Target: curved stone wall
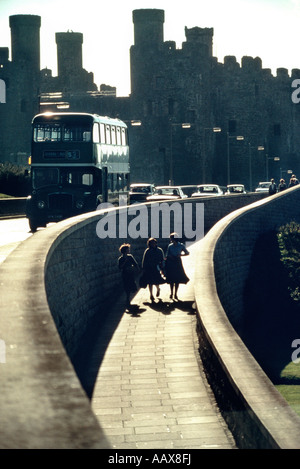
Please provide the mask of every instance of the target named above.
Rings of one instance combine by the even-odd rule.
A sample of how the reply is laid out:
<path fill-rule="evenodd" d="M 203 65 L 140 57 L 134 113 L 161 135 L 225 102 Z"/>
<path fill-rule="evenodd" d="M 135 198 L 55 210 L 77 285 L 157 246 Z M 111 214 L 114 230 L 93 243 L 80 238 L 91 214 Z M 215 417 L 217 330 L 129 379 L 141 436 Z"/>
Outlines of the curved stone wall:
<path fill-rule="evenodd" d="M 108 443 L 90 407 L 90 402 L 74 370 L 73 359 L 80 351 L 81 341 L 90 322 L 96 317 L 99 326 L 107 311 L 107 304 L 116 298 L 119 290 L 120 278 L 117 266 L 118 249 L 123 238 L 98 239 L 95 227 L 103 214 L 96 212 L 61 222 L 38 232 L 18 246 L 0 266 L 0 338 L 6 349 L 5 363 L 0 363 L 1 377 L 0 410 L 0 448 L 109 448 Z M 263 196 L 254 194 L 247 196 L 236 196 L 205 200 L 205 232 L 218 220 L 236 208 Z M 146 244 L 146 239 L 130 239 L 136 258 L 140 260 Z M 160 244 L 169 243 L 165 238 Z M 183 203 L 191 203 L 190 198 Z"/>
<path fill-rule="evenodd" d="M 204 362 L 207 366 L 209 379 L 219 399 L 220 407 L 241 448 L 299 448 L 300 419 L 291 409 L 262 370 L 243 343 L 238 334 L 243 329 L 243 291 L 255 242 L 261 234 L 271 231 L 292 220 L 300 223 L 300 186 L 265 199 L 231 213 L 217 223 L 202 241 L 194 246 L 194 253 L 197 257 L 194 285 L 199 324 L 198 333 Z"/>

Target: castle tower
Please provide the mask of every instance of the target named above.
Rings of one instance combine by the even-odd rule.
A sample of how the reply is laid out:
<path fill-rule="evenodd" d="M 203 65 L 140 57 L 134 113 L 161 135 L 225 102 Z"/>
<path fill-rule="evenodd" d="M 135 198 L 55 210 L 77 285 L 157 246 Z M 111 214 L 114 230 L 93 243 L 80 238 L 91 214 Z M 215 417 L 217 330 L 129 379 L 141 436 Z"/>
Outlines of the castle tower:
<path fill-rule="evenodd" d="M 40 70 L 40 35 L 41 17 L 34 15 L 14 15 L 9 17 L 9 23 L 11 30 L 12 62 L 24 61 L 31 66 L 33 71 L 36 72 Z"/>
<path fill-rule="evenodd" d="M 66 33 L 56 33 L 57 55 L 58 72 L 58 76 L 62 76 L 69 75 L 73 74 L 82 70 L 82 54 L 83 34 L 70 31 Z"/>
<path fill-rule="evenodd" d="M 134 36 L 134 46 L 149 46 L 153 47 L 158 46 L 162 44 L 164 40 L 163 23 L 164 25 L 164 10 L 154 9 L 143 9 L 139 10 L 133 10 Z"/>
<path fill-rule="evenodd" d="M 183 45 L 194 45 L 200 50 L 205 48 L 206 54 L 208 57 L 212 57 L 213 41 L 213 28 L 203 28 L 197 27 L 189 28 L 185 27 L 186 43 Z"/>

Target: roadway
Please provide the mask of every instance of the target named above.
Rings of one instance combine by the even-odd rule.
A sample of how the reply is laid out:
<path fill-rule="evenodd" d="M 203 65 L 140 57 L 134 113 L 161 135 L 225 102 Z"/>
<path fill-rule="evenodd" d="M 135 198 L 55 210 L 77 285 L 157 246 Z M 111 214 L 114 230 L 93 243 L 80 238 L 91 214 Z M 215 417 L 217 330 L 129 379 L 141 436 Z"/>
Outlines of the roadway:
<path fill-rule="evenodd" d="M 0 219 L 0 263 L 4 261 L 7 256 L 23 241 L 32 236 L 28 223 L 28 220 L 24 217 L 20 218 L 16 218 Z"/>

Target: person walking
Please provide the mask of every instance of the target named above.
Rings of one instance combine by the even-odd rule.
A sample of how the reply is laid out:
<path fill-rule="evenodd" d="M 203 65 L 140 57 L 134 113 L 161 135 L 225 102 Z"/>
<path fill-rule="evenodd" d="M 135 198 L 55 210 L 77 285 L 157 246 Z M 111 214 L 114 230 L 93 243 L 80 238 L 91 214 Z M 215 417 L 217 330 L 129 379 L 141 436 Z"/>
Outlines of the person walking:
<path fill-rule="evenodd" d="M 280 182 L 278 186 L 278 192 L 280 192 L 286 189 L 287 187 L 287 186 L 284 179 L 280 179 Z"/>
<path fill-rule="evenodd" d="M 170 298 L 172 299 L 174 293 L 174 299 L 178 300 L 177 292 L 178 293 L 179 284 L 186 284 L 190 281 L 186 274 L 182 263 L 181 256 L 185 255 L 189 255 L 189 252 L 183 243 L 180 242 L 178 234 L 174 232 L 170 234 L 170 243 L 168 246 L 166 253 L 165 265 L 166 279 L 167 283 L 170 284 Z"/>
<path fill-rule="evenodd" d="M 296 175 L 293 174 L 291 178 L 290 177 L 289 188 L 299 184 L 299 182 L 297 178 L 296 179 Z"/>
<path fill-rule="evenodd" d="M 130 300 L 131 294 L 137 291 L 137 286 L 135 280 L 135 275 L 138 269 L 138 263 L 130 252 L 130 244 L 125 243 L 120 246 L 119 250 L 121 255 L 118 259 L 118 266 L 122 273 L 122 277 L 123 285 L 126 295 L 126 309 L 130 309 Z"/>
<path fill-rule="evenodd" d="M 273 195 L 276 194 L 277 190 L 277 186 L 274 179 L 272 177 L 271 181 L 271 185 L 269 187 L 269 195 Z"/>
<path fill-rule="evenodd" d="M 156 296 L 158 297 L 160 294 L 160 285 L 165 283 L 165 279 L 162 277 L 161 272 L 164 266 L 164 255 L 163 250 L 159 247 L 156 239 L 151 237 L 147 242 L 147 248 L 144 253 L 142 261 L 142 265 L 143 273 L 142 273 L 144 284 L 148 285 L 150 296 L 150 300 L 154 302 L 153 290 L 153 286 L 156 285 Z"/>

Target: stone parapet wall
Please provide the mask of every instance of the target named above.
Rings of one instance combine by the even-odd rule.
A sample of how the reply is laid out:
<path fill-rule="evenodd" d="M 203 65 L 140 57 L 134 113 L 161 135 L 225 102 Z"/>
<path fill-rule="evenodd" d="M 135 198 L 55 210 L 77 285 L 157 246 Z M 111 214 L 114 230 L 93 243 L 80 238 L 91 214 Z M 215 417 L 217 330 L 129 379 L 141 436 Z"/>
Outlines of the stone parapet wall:
<path fill-rule="evenodd" d="M 108 448 L 108 443 L 90 407 L 90 403 L 74 370 L 72 359 L 80 350 L 80 343 L 88 325 L 95 317 L 106 317 L 108 302 L 117 300 L 121 287 L 117 261 L 119 245 L 128 238 L 110 238 L 101 240 L 97 235 L 96 226 L 103 214 L 95 212 L 64 221 L 39 231 L 18 246 L 0 266 L 0 325 L 1 341 L 6 345 L 6 362 L 1 364 L 0 423 L 0 448 Z M 212 227 L 217 212 L 220 217 L 244 204 L 254 200 L 240 195 L 219 200 L 205 199 L 205 231 Z M 135 256 L 140 263 L 147 239 L 133 239 L 129 238 Z M 169 241 L 165 239 L 159 239 L 160 245 L 165 249 Z M 190 199 L 182 203 L 191 203 Z"/>
<path fill-rule="evenodd" d="M 249 268 L 255 243 L 260 235 L 273 231 L 277 231 L 279 227 L 293 220 L 300 223 L 300 189 L 296 188 L 280 194 L 278 194 L 247 208 L 243 208 L 237 213 L 232 213 L 221 222 L 225 228 L 217 242 L 214 254 L 214 266 L 219 298 L 225 310 L 228 311 L 228 317 L 238 332 L 242 332 L 243 322 L 243 296 L 245 283 L 249 272 Z"/>
<path fill-rule="evenodd" d="M 198 318 L 198 333 L 203 361 L 211 384 L 223 413 L 224 417 L 233 433 L 240 448 L 275 448 L 294 449 L 299 448 L 300 419 L 277 390 L 245 346 L 238 333 L 243 329 L 243 294 L 245 283 L 249 270 L 251 257 L 256 240 L 263 234 L 273 230 L 293 220 L 300 223 L 300 186 L 235 211 L 222 219 L 212 228 L 205 238 L 194 246 L 193 255 L 197 256 L 194 280 L 194 287 Z"/>

